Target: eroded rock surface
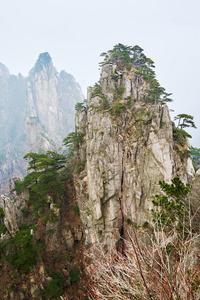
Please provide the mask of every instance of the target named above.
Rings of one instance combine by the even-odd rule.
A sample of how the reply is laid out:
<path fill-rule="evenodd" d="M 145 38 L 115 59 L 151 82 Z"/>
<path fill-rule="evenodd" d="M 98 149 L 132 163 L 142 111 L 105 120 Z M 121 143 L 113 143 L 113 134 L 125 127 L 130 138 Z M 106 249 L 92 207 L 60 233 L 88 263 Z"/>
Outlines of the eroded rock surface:
<path fill-rule="evenodd" d="M 62 145 L 62 140 L 66 137 L 68 133 L 74 130 L 75 103 L 83 101 L 83 94 L 79 85 L 71 75 L 64 71 L 58 73 L 53 65 L 51 57 L 48 53 L 42 53 L 39 57 L 35 65 L 30 72 L 28 77 L 24 78 L 20 73 L 18 76 L 11 75 L 6 67 L 0 63 L 0 151 L 0 192 L 9 190 L 6 186 L 10 177 L 25 177 L 27 165 L 23 160 L 23 156 L 28 152 L 34 152 L 52 150 L 57 152 Z"/>
<path fill-rule="evenodd" d="M 4 225 L 6 226 L 8 233 L 12 236 L 14 236 L 17 231 L 19 230 L 19 226 L 25 225 L 24 224 L 24 216 L 23 211 L 27 211 L 26 210 L 28 206 L 29 196 L 29 191 L 30 190 L 26 189 L 19 195 L 17 195 L 16 192 L 12 191 L 15 186 L 15 185 L 14 181 L 19 178 L 11 178 L 9 182 L 10 195 L 5 194 L 1 196 L 1 205 L 3 209 L 5 215 L 4 220 Z"/>
<path fill-rule="evenodd" d="M 135 74 L 134 71 L 120 70 L 119 66 L 112 64 L 103 66 L 100 81 L 101 93 L 95 94 L 95 89 L 89 88 L 88 95 L 87 112 L 79 110 L 76 116 L 76 123 L 78 132 L 85 128 L 86 133 L 85 140 L 79 153 L 80 157 L 86 148 L 87 161 L 85 170 L 81 173 L 77 182 L 77 196 L 79 200 L 82 221 L 85 228 L 86 244 L 92 243 L 94 235 L 103 236 L 109 244 L 115 245 L 119 239 L 122 231 L 126 228 L 129 221 L 141 226 L 151 217 L 152 200 L 155 194 L 160 193 L 158 181 L 163 180 L 170 182 L 173 177 L 178 176 L 186 183 L 191 182 L 194 177 L 194 170 L 187 151 L 191 147 L 185 138 L 185 147 L 182 155 L 175 150 L 177 146 L 173 137 L 173 125 L 167 105 L 162 105 L 158 103 L 149 103 L 145 100 L 147 84 L 140 75 Z M 122 90 L 120 97 L 116 96 L 118 89 Z"/>

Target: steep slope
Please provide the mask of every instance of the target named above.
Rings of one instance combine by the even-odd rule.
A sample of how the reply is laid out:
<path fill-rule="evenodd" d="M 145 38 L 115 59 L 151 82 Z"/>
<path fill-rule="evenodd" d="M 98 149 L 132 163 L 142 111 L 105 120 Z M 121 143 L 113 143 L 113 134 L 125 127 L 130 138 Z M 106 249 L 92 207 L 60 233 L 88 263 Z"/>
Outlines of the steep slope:
<path fill-rule="evenodd" d="M 160 193 L 158 181 L 163 180 L 170 182 L 173 177 L 178 176 L 186 183 L 192 181 L 194 172 L 189 153 L 190 146 L 185 136 L 178 137 L 184 141 L 181 146 L 177 141 L 177 137 L 173 136 L 173 124 L 170 118 L 169 110 L 165 102 L 165 97 L 156 99 L 152 91 L 151 82 L 146 72 L 142 72 L 135 62 L 128 69 L 121 57 L 108 58 L 103 66 L 99 83 L 88 91 L 87 109 L 80 108 L 77 114 L 77 132 L 84 133 L 83 127 L 85 131 L 85 141 L 80 147 L 78 154 L 81 159 L 86 150 L 86 169 L 78 176 L 76 188 L 82 220 L 85 228 L 86 244 L 92 243 L 93 237 L 98 234 L 110 245 L 115 245 L 131 222 L 140 227 L 151 218 L 152 199 L 156 193 Z"/>
<path fill-rule="evenodd" d="M 25 169 L 25 164 L 23 161 L 24 150 L 26 150 L 25 142 L 26 140 L 25 124 L 26 112 L 26 83 L 23 77 L 19 74 L 18 76 L 10 75 L 9 71 L 4 65 L 0 64 L 0 186 L 1 190 L 8 182 L 10 175 L 21 176 Z"/>
<path fill-rule="evenodd" d="M 1 170 L 0 171 L 0 184 L 2 190 L 9 178 L 14 176 L 21 177 L 25 174 L 26 165 L 22 157 L 28 152 L 46 151 L 50 149 L 57 150 L 61 146 L 63 138 L 74 129 L 74 123 L 75 103 L 83 101 L 83 95 L 80 86 L 71 75 L 64 71 L 58 73 L 54 67 L 49 53 L 41 53 L 34 67 L 27 78 L 23 78 L 20 74 L 18 76 L 10 75 L 8 70 L 4 65 L 0 64 L 0 83 L 1 87 L 0 92 L 0 117 L 0 126 L 1 130 L 0 143 L 1 148 L 0 157 Z"/>
<path fill-rule="evenodd" d="M 56 299 L 65 292 L 72 298 L 88 299 L 83 284 L 85 273 L 84 265 L 91 262 L 90 253 L 83 263 L 86 248 L 98 241 L 122 250 L 122 238 L 126 238 L 126 230 L 131 234 L 132 223 L 138 228 L 139 234 L 145 231 L 144 226 L 151 218 L 152 200 L 156 194 L 162 193 L 158 181 L 163 180 L 169 182 L 177 175 L 185 183 L 193 183 L 193 188 L 189 194 L 194 210 L 199 206 L 199 189 L 200 177 L 197 173 L 194 181 L 194 171 L 190 157 L 190 145 L 184 132 L 178 133 L 171 119 L 167 105 L 168 95 L 155 79 L 152 69 L 152 61 L 144 55 L 139 47 L 127 48 L 122 45 L 117 45 L 106 58 L 103 64 L 99 83 L 88 89 L 87 107 L 83 103 L 76 106 L 75 132 L 69 135 L 64 141 L 69 147 L 68 158 L 65 168 L 57 168 L 56 177 L 50 176 L 52 169 L 42 167 L 33 169 L 42 177 L 32 176 L 32 184 L 27 185 L 20 196 L 13 192 L 10 197 L 2 196 L 4 213 L 0 212 L 0 225 L 4 224 L 6 228 L 1 236 L 2 264 L 0 271 L 0 298 L 5 299 Z M 43 80 L 43 76 L 49 76 L 47 81 L 51 81 L 53 77 L 60 81 L 58 76 L 49 64 L 49 58 L 45 55 L 48 62 L 44 62 L 44 56 L 39 58 L 43 61 L 30 72 L 34 75 L 28 82 L 29 88 L 29 120 L 34 122 L 36 130 L 44 118 L 46 135 L 51 134 L 51 121 L 53 117 L 55 128 L 59 128 L 57 112 L 53 108 L 57 100 L 48 96 L 55 93 L 55 86 Z M 29 258 L 33 252 L 40 258 L 30 265 L 23 253 L 24 247 Z M 38 91 L 38 98 L 42 100 L 43 84 L 46 97 L 43 104 L 36 104 L 34 90 Z M 193 222 L 198 232 L 199 214 L 197 209 Z M 51 107 L 49 114 L 43 116 L 43 106 L 48 109 L 48 102 Z M 12 240 L 17 244 L 22 243 L 17 252 L 12 246 Z M 30 239 L 32 244 L 24 243 L 24 238 Z M 38 252 L 40 245 L 42 252 Z M 12 188 L 15 183 L 11 181 Z M 11 241 L 6 245 L 6 240 Z M 13 261 L 12 250 L 15 258 Z"/>

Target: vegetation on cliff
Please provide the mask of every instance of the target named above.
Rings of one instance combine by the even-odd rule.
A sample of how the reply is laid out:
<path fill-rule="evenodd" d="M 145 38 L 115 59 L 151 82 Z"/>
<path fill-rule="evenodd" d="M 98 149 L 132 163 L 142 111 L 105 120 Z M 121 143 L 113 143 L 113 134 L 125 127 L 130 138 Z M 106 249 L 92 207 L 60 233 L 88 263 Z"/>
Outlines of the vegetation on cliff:
<path fill-rule="evenodd" d="M 41 153 L 30 152 L 23 157 L 29 162 L 28 174 L 22 181 L 16 180 L 14 190 L 19 195 L 28 189 L 30 194 L 28 207 L 20 209 L 28 224 L 20 227 L 14 236 L 1 244 L 1 262 L 13 271 L 29 274 L 39 266 L 38 259 L 45 267 L 45 282 L 42 288 L 36 288 L 34 298 L 39 295 L 45 299 L 58 299 L 68 287 L 81 279 L 80 265 L 83 259 L 75 257 L 80 249 L 75 242 L 80 241 L 83 233 L 85 245 L 89 248 L 94 241 L 100 241 L 100 247 L 88 250 L 88 258 L 85 262 L 85 267 L 88 274 L 88 299 L 194 299 L 199 294 L 200 274 L 195 242 L 198 237 L 192 223 L 198 214 L 187 198 L 191 186 L 183 184 L 177 176 L 169 183 L 171 178 L 180 174 L 187 180 L 194 175 L 186 170 L 189 151 L 186 138 L 191 136 L 183 129 L 187 127 L 195 127 L 192 116 L 184 114 L 177 115 L 179 123 L 177 128 L 172 124 L 167 107 L 162 104 L 171 101 L 170 96 L 158 82 L 155 76 L 153 61 L 144 55 L 143 50 L 138 46 L 131 47 L 118 44 L 111 50 L 103 54 L 104 58 L 102 65 L 104 73 L 100 80 L 91 90 L 87 105 L 78 102 L 75 108 L 79 121 L 76 128 L 63 140 L 63 144 L 67 149 L 64 156 L 52 151 Z M 66 249 L 74 253 L 73 268 L 66 257 Z M 0 223 L 3 223 L 4 212 L 0 210 Z M 68 189 L 74 191 L 67 197 Z M 116 245 L 117 249 L 113 249 L 110 245 Z M 0 225 L 3 234 L 5 229 Z"/>
<path fill-rule="evenodd" d="M 127 239 L 123 241 L 123 245 L 122 252 L 116 250 L 105 244 L 99 238 L 99 244 L 88 251 L 87 257 L 92 259 L 92 263 L 87 269 L 89 279 L 88 289 L 92 299 L 158 299 L 156 300 L 165 299 L 199 299 L 200 291 L 200 268 L 198 256 L 199 251 L 196 247 L 199 235 L 191 225 L 196 212 L 192 211 L 191 204 L 185 199 L 190 188 L 182 183 L 179 178 L 174 178 L 171 185 L 161 181 L 160 185 L 165 195 L 161 196 L 157 196 L 153 203 L 157 210 L 152 210 L 153 216 L 153 222 L 148 222 L 144 229 L 136 227 L 134 223 L 130 221 L 130 229 L 126 231 Z M 146 235 L 146 242 L 143 241 Z"/>
<path fill-rule="evenodd" d="M 9 71 L 1 73 L 0 80 L 0 129 L 1 133 L 0 146 L 0 165 L 1 169 L 0 176 L 0 193 L 8 192 L 8 182 L 10 177 L 25 177 L 27 164 L 22 157 L 28 152 L 44 152 L 48 150 L 58 151 L 64 137 L 74 129 L 74 115 L 75 111 L 74 107 L 76 103 L 82 101 L 83 95 L 80 86 L 75 80 L 73 76 L 64 71 L 58 73 L 55 68 L 49 53 L 41 53 L 34 67 L 30 72 L 28 76 L 23 78 L 21 74 L 17 76 L 9 74 Z"/>
<path fill-rule="evenodd" d="M 29 218 L 29 224 L 21 227 L 19 231 L 14 236 L 4 243 L 1 243 L 1 260 L 6 261 L 11 264 L 13 268 L 22 269 L 26 272 L 33 268 L 36 264 L 41 255 L 43 247 L 42 241 L 35 242 L 33 235 L 30 230 L 36 230 L 37 226 L 34 225 L 41 216 L 44 223 L 49 220 L 51 222 L 56 222 L 58 218 L 53 209 L 49 209 L 49 201 L 54 204 L 55 207 L 59 207 L 59 199 L 65 190 L 64 182 L 62 180 L 62 176 L 58 171 L 63 168 L 66 161 L 65 157 L 52 151 L 47 151 L 46 154 L 29 153 L 23 158 L 29 161 L 29 165 L 28 169 L 30 172 L 22 181 L 16 180 L 16 186 L 14 190 L 19 194 L 23 192 L 27 187 L 30 192 L 30 200 L 28 209 L 23 208 L 23 213 L 33 217 Z"/>
<path fill-rule="evenodd" d="M 171 102 L 173 100 L 169 97 L 173 94 L 169 93 L 166 93 L 165 88 L 161 87 L 156 77 L 155 72 L 153 69 L 154 67 L 155 69 L 154 62 L 143 53 L 143 49 L 137 45 L 133 47 L 131 46 L 126 46 L 122 44 L 118 44 L 113 47 L 113 49 L 108 51 L 101 54 L 104 58 L 104 60 L 101 64 L 101 66 L 113 63 L 117 64 L 120 68 L 125 69 L 129 71 L 133 71 L 139 78 L 140 76 L 148 83 L 148 87 L 146 90 L 146 101 L 151 103 L 157 103 L 159 102 L 163 104 L 167 102 Z M 117 76 L 117 74 L 113 74 L 113 76 Z"/>

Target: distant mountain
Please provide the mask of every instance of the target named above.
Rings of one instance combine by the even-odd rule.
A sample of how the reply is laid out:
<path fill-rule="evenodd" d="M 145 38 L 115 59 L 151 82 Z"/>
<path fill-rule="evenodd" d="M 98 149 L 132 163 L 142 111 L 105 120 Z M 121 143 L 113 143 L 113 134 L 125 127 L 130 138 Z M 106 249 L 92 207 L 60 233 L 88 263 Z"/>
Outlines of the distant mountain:
<path fill-rule="evenodd" d="M 0 63 L 0 178 L 1 192 L 10 177 L 15 176 L 21 177 L 25 174 L 26 168 L 26 164 L 22 157 L 28 152 L 45 151 L 51 149 L 57 151 L 62 144 L 62 139 L 70 132 L 74 130 L 74 126 L 75 104 L 82 101 L 84 97 L 80 86 L 75 80 L 73 76 L 65 71 L 58 73 L 53 65 L 50 55 L 46 52 L 39 55 L 39 57 L 35 65 L 31 70 L 28 77 L 24 77 L 20 74 L 17 76 L 10 74 L 6 66 Z"/>

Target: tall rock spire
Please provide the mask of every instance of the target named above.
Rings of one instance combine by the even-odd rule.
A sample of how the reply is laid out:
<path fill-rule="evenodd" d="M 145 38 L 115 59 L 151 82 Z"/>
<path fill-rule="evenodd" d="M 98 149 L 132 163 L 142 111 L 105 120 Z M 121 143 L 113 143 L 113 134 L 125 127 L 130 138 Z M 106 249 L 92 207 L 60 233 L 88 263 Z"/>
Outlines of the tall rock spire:
<path fill-rule="evenodd" d="M 173 126 L 168 107 L 164 102 L 167 94 L 157 81 L 149 63 L 152 65 L 152 61 L 142 54 L 128 57 L 130 51 L 135 51 L 133 47 L 129 47 L 123 46 L 110 51 L 102 67 L 99 83 L 88 90 L 87 107 L 86 111 L 81 108 L 77 110 L 77 132 L 83 133 L 81 128 L 85 128 L 85 142 L 79 145 L 77 157 L 81 158 L 86 150 L 86 162 L 85 168 L 78 177 L 77 186 L 77 192 L 82 221 L 85 226 L 86 244 L 92 243 L 92 236 L 97 237 L 99 233 L 109 245 L 114 245 L 120 240 L 121 236 L 130 223 L 141 226 L 151 218 L 152 198 L 161 192 L 158 181 L 163 180 L 170 182 L 174 176 L 178 176 L 186 183 L 191 181 L 194 177 L 194 171 L 189 153 L 190 146 L 186 137 L 182 137 L 184 141 L 184 147 L 180 146 L 173 134 Z"/>
<path fill-rule="evenodd" d="M 50 150 L 58 150 L 62 145 L 62 140 L 70 132 L 74 130 L 75 122 L 74 118 L 75 112 L 75 104 L 82 101 L 84 97 L 80 87 L 73 76 L 64 71 L 59 74 L 56 70 L 49 54 L 46 52 L 41 54 L 26 79 L 21 76 L 10 75 L 8 69 L 2 64 L 0 64 L 0 83 L 1 87 L 0 92 L 0 132 L 1 136 L 0 143 L 0 163 L 1 167 L 0 174 L 0 178 L 1 190 L 10 177 L 22 177 L 26 171 L 26 165 L 23 161 L 23 156 L 28 152 L 34 152 Z"/>

